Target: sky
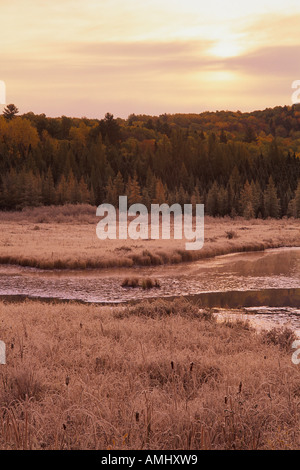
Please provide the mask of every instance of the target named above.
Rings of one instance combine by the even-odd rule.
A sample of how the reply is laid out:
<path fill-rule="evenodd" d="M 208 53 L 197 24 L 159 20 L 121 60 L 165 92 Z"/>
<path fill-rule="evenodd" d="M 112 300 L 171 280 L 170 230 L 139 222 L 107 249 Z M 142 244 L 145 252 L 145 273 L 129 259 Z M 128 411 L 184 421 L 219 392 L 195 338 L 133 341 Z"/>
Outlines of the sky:
<path fill-rule="evenodd" d="M 300 0 L 231 0 L 64 0 L 0 0 L 0 80 L 6 85 L 6 103 L 15 103 L 22 114 L 31 111 L 37 114 L 44 113 L 48 116 L 67 116 L 102 119 L 107 111 L 118 117 L 127 118 L 129 114 L 197 113 L 220 110 L 247 111 L 292 104 L 292 83 L 300 78 Z"/>

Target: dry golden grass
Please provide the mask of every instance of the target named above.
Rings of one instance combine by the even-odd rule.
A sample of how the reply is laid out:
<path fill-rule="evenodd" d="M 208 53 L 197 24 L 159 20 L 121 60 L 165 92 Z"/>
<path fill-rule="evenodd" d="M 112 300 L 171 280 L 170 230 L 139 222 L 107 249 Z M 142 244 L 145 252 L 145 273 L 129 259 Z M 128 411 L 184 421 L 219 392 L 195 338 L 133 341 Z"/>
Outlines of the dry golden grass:
<path fill-rule="evenodd" d="M 138 288 L 140 287 L 144 289 L 144 290 L 147 289 L 160 288 L 160 284 L 158 280 L 157 279 L 145 278 L 140 279 L 135 277 L 134 278 L 130 278 L 126 277 L 122 282 L 121 286 L 125 288 Z"/>
<path fill-rule="evenodd" d="M 235 252 L 249 251 L 286 246 L 300 246 L 300 221 L 295 219 L 273 220 L 252 220 L 205 217 L 205 240 L 204 247 L 198 251 L 185 251 L 185 240 L 99 240 L 96 235 L 96 226 L 99 220 L 96 216 L 96 208 L 86 205 L 68 206 L 54 207 L 28 208 L 22 212 L 8 213 L 0 213 L 0 264 L 16 264 L 47 269 L 59 268 L 97 268 L 140 265 L 144 266 L 195 260 Z"/>
<path fill-rule="evenodd" d="M 201 313 L 196 306 L 181 300 L 170 302 L 160 300 L 153 303 L 144 303 L 133 306 L 103 307 L 95 305 L 53 304 L 28 301 L 24 303 L 0 303 L 0 338 L 7 344 L 7 365 L 0 365 L 0 449 L 273 449 L 300 449 L 300 412 L 299 408 L 300 386 L 300 368 L 291 362 L 290 333 L 256 333 L 243 318 L 236 322 L 217 323 L 208 311 Z"/>

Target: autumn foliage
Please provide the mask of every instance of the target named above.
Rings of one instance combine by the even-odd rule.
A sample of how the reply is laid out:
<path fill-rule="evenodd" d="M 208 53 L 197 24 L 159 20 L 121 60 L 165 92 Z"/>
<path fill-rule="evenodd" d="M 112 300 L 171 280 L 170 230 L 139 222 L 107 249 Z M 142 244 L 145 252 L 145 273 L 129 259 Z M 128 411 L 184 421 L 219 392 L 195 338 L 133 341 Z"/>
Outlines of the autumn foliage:
<path fill-rule="evenodd" d="M 0 208 L 6 210 L 22 209 L 27 206 L 52 205 L 70 203 L 87 203 L 95 205 L 107 202 L 117 205 L 119 195 L 127 195 L 129 203 L 143 202 L 148 208 L 153 203 L 204 203 L 206 213 L 213 216 L 240 215 L 247 218 L 264 217 L 300 216 L 300 105 L 293 105 L 249 113 L 222 111 L 194 114 L 182 114 L 151 116 L 131 114 L 127 119 L 116 119 L 108 112 L 103 119 L 71 118 L 64 116 L 56 119 L 30 113 L 10 118 L 0 117 Z"/>

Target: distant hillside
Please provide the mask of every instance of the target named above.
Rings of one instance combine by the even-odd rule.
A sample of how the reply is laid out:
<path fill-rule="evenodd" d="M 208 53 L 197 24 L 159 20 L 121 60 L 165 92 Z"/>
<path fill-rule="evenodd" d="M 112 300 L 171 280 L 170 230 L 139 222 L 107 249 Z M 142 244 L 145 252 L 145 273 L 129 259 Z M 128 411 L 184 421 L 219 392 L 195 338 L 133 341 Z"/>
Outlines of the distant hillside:
<path fill-rule="evenodd" d="M 132 114 L 126 119 L 115 118 L 108 112 L 103 119 L 72 118 L 68 117 L 50 118 L 32 113 L 16 116 L 0 116 L 0 208 L 8 210 L 30 206 L 85 202 L 97 205 L 105 201 L 117 205 L 119 195 L 127 194 L 130 203 L 142 202 L 148 206 L 153 202 L 205 203 L 206 213 L 215 216 L 275 217 L 290 216 L 300 217 L 300 104 L 246 113 L 226 111 L 206 112 L 198 114 L 164 114 L 159 116 L 137 115 Z"/>

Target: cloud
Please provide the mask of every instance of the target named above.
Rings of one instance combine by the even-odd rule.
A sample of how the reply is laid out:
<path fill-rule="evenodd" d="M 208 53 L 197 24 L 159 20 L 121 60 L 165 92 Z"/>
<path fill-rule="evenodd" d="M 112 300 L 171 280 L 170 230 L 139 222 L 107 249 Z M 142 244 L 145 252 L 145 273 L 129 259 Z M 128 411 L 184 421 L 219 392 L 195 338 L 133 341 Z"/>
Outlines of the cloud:
<path fill-rule="evenodd" d="M 157 41 L 113 42 L 108 42 L 85 44 L 73 44 L 66 48 L 66 54 L 70 59 L 82 61 L 91 65 L 92 69 L 108 70 L 118 68 L 121 74 L 127 71 L 133 74 L 140 71 L 148 72 L 177 73 L 187 71 L 187 72 L 207 66 L 211 61 L 207 54 L 208 48 L 212 46 L 215 42 L 206 40 L 200 41 L 193 40 L 189 41 L 177 41 L 161 42 Z"/>
<path fill-rule="evenodd" d="M 300 18 L 299 10 L 298 13 L 291 8 L 285 10 L 284 14 L 272 13 L 258 16 L 253 18 L 245 25 L 241 24 L 242 29 L 246 32 L 250 40 L 257 44 L 257 43 L 276 46 L 277 45 L 291 45 L 300 44 L 299 30 Z"/>
<path fill-rule="evenodd" d="M 206 52 L 214 43 L 210 41 L 171 41 L 169 42 L 123 42 L 80 44 L 71 43 L 54 49 L 49 45 L 44 45 L 43 50 L 39 50 L 27 55 L 16 53 L 8 55 L 3 59 L 1 72 L 5 80 L 10 80 L 19 77 L 20 81 L 34 80 L 38 87 L 40 79 L 47 79 L 50 83 L 65 82 L 67 87 L 72 83 L 84 80 L 90 81 L 99 79 L 109 82 L 114 76 L 122 85 L 122 80 L 130 79 L 134 82 L 150 76 L 158 82 L 166 76 L 175 80 L 179 77 L 210 68 L 215 68 L 222 65 L 208 56 Z"/>
<path fill-rule="evenodd" d="M 300 57 L 300 45 L 296 45 L 294 46 L 287 46 L 267 47 L 259 49 L 257 51 L 234 58 L 228 58 L 223 63 L 225 67 L 231 70 L 237 70 L 246 74 L 251 74 L 263 77 L 267 76 L 282 77 L 288 77 L 296 79 L 300 74 L 300 67 L 297 59 Z"/>
<path fill-rule="evenodd" d="M 233 6 L 227 21 L 221 10 L 213 11 L 212 3 L 201 11 L 201 2 L 194 1 L 184 4 L 176 0 L 177 9 L 169 2 L 170 12 L 160 6 L 162 1 L 148 2 L 149 8 L 142 3 L 107 0 L 86 2 L 86 9 L 78 0 L 54 0 L 47 6 L 36 0 L 30 0 L 25 4 L 17 0 L 6 5 L 1 12 L 3 16 L 1 60 L 1 79 L 6 82 L 9 102 L 14 102 L 24 111 L 30 109 L 53 114 L 96 115 L 97 110 L 110 111 L 117 115 L 135 112 L 185 112 L 216 108 L 237 109 L 261 108 L 289 102 L 292 81 L 300 78 L 300 67 L 297 60 L 300 55 L 300 40 L 299 33 L 300 15 L 294 15 L 286 8 L 284 13 L 251 14 L 235 20 L 236 10 Z M 227 51 L 242 51 L 239 56 L 223 58 L 212 55 L 212 51 L 226 51 L 227 44 Z M 188 11 L 187 5 L 193 5 L 193 10 Z M 247 11 L 241 7 L 239 15 Z"/>
<path fill-rule="evenodd" d="M 205 51 L 206 47 L 212 44 L 212 41 L 196 41 L 191 40 L 189 41 L 135 41 L 109 42 L 80 43 L 73 43 L 68 47 L 66 49 L 66 53 L 70 53 L 88 56 L 114 56 L 137 57 L 169 56 L 189 54 L 194 54 L 196 50 Z"/>

